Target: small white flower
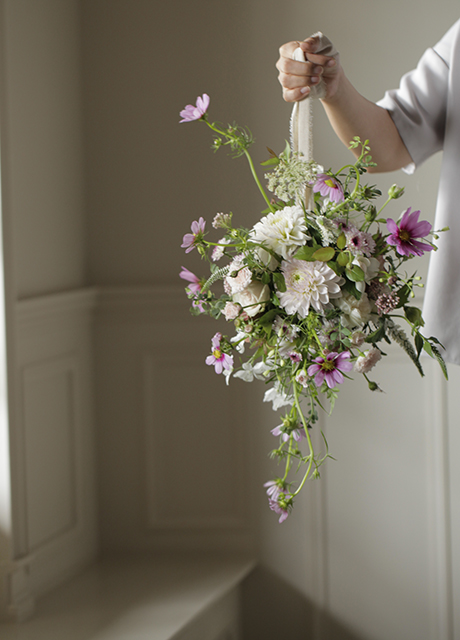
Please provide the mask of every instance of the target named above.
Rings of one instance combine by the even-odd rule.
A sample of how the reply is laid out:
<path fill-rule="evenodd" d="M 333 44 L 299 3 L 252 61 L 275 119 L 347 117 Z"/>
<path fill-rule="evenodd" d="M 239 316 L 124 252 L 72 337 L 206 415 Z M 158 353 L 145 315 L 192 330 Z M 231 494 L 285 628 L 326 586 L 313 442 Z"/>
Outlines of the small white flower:
<path fill-rule="evenodd" d="M 238 331 L 236 335 L 232 338 L 230 340 L 231 343 L 236 343 L 235 345 L 235 349 L 241 354 L 243 354 L 245 350 L 245 344 L 247 340 L 248 342 L 248 337 L 246 333 L 241 331 Z"/>
<path fill-rule="evenodd" d="M 380 360 L 382 356 L 381 352 L 376 347 L 372 347 L 363 353 L 365 354 L 361 356 L 356 360 L 354 367 L 355 371 L 359 373 L 366 373 L 370 371 Z"/>
<path fill-rule="evenodd" d="M 233 371 L 233 368 L 229 368 L 231 369 L 225 369 L 223 370 L 223 374 L 225 378 L 225 381 L 227 386 L 229 385 L 229 381 Z"/>
<path fill-rule="evenodd" d="M 224 280 L 224 290 L 230 295 L 243 291 L 248 286 L 252 279 L 252 274 L 249 268 L 243 264 L 244 256 L 242 255 L 237 255 L 229 266 L 229 271 Z"/>
<path fill-rule="evenodd" d="M 275 412 L 282 407 L 286 406 L 290 406 L 294 403 L 294 399 L 292 396 L 288 396 L 283 392 L 279 390 L 277 385 L 276 385 L 270 389 L 265 393 L 263 401 L 266 402 L 272 402 L 272 407 Z"/>
<path fill-rule="evenodd" d="M 224 315 L 226 320 L 228 321 L 233 320 L 237 318 L 241 310 L 241 306 L 233 302 L 229 301 L 227 301 L 225 306 L 224 309 Z"/>
<path fill-rule="evenodd" d="M 302 369 L 303 370 L 300 370 L 296 373 L 295 380 L 305 388 L 308 387 L 309 379 L 309 377 L 306 371 Z"/>
<path fill-rule="evenodd" d="M 212 252 L 211 259 L 215 262 L 216 262 L 222 258 L 224 253 L 225 245 L 227 245 L 230 241 L 230 240 L 226 238 L 222 238 L 217 246 L 215 246 Z"/>

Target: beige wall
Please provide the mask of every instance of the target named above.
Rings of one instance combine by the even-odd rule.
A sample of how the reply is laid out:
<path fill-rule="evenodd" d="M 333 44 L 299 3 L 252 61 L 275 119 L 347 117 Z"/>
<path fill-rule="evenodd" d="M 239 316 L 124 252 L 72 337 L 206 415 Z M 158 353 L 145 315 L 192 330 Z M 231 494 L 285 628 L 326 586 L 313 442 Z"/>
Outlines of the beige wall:
<path fill-rule="evenodd" d="M 8 265 L 8 273 L 14 270 L 16 296 L 21 298 L 83 286 L 86 278 L 86 239 L 82 163 L 79 12 L 78 1 L 44 0 L 6 0 L 4 4 L 4 94 L 3 184 L 5 212 L 10 228 L 6 241 L 12 243 L 12 265 Z"/>

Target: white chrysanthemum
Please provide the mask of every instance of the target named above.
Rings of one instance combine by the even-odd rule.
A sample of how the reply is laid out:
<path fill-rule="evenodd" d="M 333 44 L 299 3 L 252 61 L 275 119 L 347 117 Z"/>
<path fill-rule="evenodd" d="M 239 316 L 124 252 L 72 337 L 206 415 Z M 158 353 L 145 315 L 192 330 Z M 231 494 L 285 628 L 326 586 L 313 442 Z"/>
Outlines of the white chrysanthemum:
<path fill-rule="evenodd" d="M 269 248 L 286 259 L 299 247 L 304 245 L 309 238 L 306 232 L 307 231 L 303 209 L 299 206 L 287 207 L 274 213 L 270 213 L 255 224 L 251 232 L 251 238 L 256 242 L 264 243 Z"/>
<path fill-rule="evenodd" d="M 310 305 L 321 314 L 331 298 L 337 298 L 341 296 L 340 285 L 344 282 L 326 263 L 318 261 L 311 262 L 295 259 L 282 261 L 281 269 L 284 275 L 286 286 L 286 291 L 277 293 L 283 308 L 290 314 L 298 313 L 301 318 L 308 316 Z"/>

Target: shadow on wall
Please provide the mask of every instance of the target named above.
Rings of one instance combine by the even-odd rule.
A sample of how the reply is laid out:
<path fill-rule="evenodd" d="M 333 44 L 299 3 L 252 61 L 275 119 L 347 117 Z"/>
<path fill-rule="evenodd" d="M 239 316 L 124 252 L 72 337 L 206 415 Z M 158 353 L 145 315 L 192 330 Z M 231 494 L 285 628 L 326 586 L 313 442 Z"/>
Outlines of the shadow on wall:
<path fill-rule="evenodd" d="M 259 565 L 243 583 L 242 592 L 242 636 L 244 640 L 281 640 L 310 640 L 318 637 L 322 640 L 368 640 L 362 636 L 358 636 L 328 614 L 320 609 L 298 590 L 276 574 L 265 567 Z M 315 627 L 320 632 L 315 634 Z"/>

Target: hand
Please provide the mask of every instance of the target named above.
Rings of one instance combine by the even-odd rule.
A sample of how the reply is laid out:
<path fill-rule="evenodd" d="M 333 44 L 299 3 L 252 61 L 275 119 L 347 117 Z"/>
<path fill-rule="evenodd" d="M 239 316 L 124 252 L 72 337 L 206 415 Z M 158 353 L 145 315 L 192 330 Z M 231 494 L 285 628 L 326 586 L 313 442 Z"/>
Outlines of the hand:
<path fill-rule="evenodd" d="M 338 59 L 323 55 L 319 55 L 315 53 L 320 43 L 318 36 L 308 38 L 303 42 L 293 41 L 280 46 L 280 57 L 276 64 L 279 73 L 278 78 L 283 90 L 283 97 L 285 101 L 290 102 L 300 101 L 309 95 L 311 87 L 318 84 L 322 79 L 326 88 L 325 100 L 333 97 L 337 90 L 341 75 L 341 67 Z M 293 60 L 294 51 L 299 47 L 304 51 L 306 62 Z"/>

